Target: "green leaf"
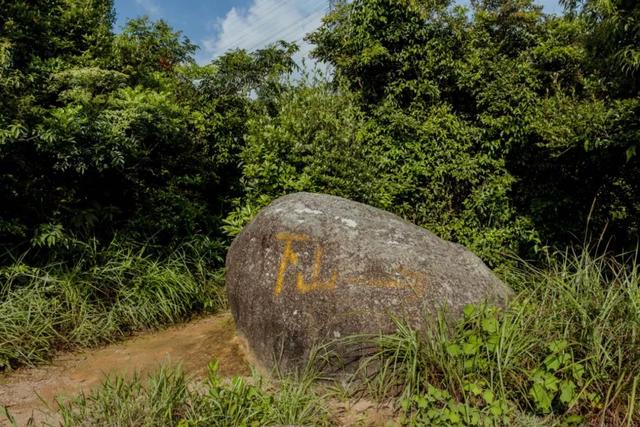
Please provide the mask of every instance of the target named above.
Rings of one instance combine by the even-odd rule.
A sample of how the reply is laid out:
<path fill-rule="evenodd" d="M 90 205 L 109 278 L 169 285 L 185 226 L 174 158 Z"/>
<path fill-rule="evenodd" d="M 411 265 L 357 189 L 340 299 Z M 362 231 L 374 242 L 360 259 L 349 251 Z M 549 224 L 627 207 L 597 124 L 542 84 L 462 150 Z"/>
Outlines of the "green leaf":
<path fill-rule="evenodd" d="M 499 405 L 493 405 L 489 408 L 489 412 L 493 415 L 495 416 L 499 416 L 503 415 L 503 410 L 501 406 Z"/>
<path fill-rule="evenodd" d="M 461 419 L 460 414 L 455 411 L 451 410 L 450 412 L 449 410 L 449 421 L 451 421 L 451 423 L 457 424 L 461 422 Z"/>
<path fill-rule="evenodd" d="M 552 354 L 554 355 L 547 356 L 543 362 L 547 369 L 551 371 L 556 371 L 560 368 L 561 364 L 561 359 L 558 355 Z"/>
<path fill-rule="evenodd" d="M 637 145 L 633 145 L 626 150 L 626 160 L 627 162 L 631 160 L 633 157 L 637 155 Z"/>
<path fill-rule="evenodd" d="M 573 377 L 578 380 L 582 379 L 583 375 L 584 375 L 585 369 L 583 365 L 579 363 L 574 363 L 572 366 Z"/>
<path fill-rule="evenodd" d="M 487 338 L 486 342 L 488 350 L 493 351 L 497 348 L 500 339 L 498 335 L 491 335 L 491 336 Z"/>
<path fill-rule="evenodd" d="M 550 412 L 553 396 L 540 384 L 535 383 L 532 387 L 530 391 L 530 395 L 531 395 L 537 408 L 543 412 L 546 413 Z"/>
<path fill-rule="evenodd" d="M 476 311 L 476 310 L 475 306 L 471 305 L 466 305 L 463 310 L 463 311 L 465 318 L 470 318 Z"/>
<path fill-rule="evenodd" d="M 422 409 L 427 408 L 429 402 L 425 396 L 417 396 L 415 400 L 418 407 Z"/>
<path fill-rule="evenodd" d="M 495 397 L 493 392 L 489 390 L 487 390 L 482 393 L 482 396 L 485 402 L 490 405 L 491 404 L 494 402 L 494 397 Z"/>
<path fill-rule="evenodd" d="M 400 404 L 401 407 L 404 412 L 408 411 L 411 406 L 411 401 L 408 399 L 403 399 Z"/>
<path fill-rule="evenodd" d="M 560 391 L 560 401 L 565 404 L 568 404 L 575 398 L 576 394 L 575 389 L 576 391 L 576 384 L 571 381 L 566 380 L 561 382 L 559 387 Z"/>
<path fill-rule="evenodd" d="M 565 340 L 556 340 L 552 342 L 551 342 L 548 347 L 551 352 L 555 353 L 559 353 L 564 351 L 568 346 L 568 342 Z"/>
<path fill-rule="evenodd" d="M 478 346 L 476 344 L 470 343 L 465 343 L 462 345 L 462 349 L 465 355 L 472 355 L 476 354 L 478 350 Z"/>
<path fill-rule="evenodd" d="M 544 386 L 547 390 L 554 391 L 554 392 L 558 390 L 558 384 L 560 381 L 558 378 L 551 374 L 547 374 L 544 378 Z"/>
<path fill-rule="evenodd" d="M 482 388 L 476 383 L 470 383 L 466 385 L 465 386 L 465 390 L 469 391 L 470 392 L 474 395 L 477 396 L 481 394 L 482 392 Z"/>
<path fill-rule="evenodd" d="M 490 334 L 494 333 L 497 331 L 498 327 L 498 323 L 497 319 L 493 318 L 488 318 L 483 320 L 482 320 L 481 324 L 484 331 Z"/>
<path fill-rule="evenodd" d="M 584 417 L 575 413 L 564 418 L 564 423 L 570 425 L 578 425 L 583 423 L 584 421 Z"/>
<path fill-rule="evenodd" d="M 448 346 L 447 344 L 446 350 L 449 355 L 455 357 L 461 354 L 463 352 L 462 351 L 461 347 L 457 344 L 449 344 Z"/>

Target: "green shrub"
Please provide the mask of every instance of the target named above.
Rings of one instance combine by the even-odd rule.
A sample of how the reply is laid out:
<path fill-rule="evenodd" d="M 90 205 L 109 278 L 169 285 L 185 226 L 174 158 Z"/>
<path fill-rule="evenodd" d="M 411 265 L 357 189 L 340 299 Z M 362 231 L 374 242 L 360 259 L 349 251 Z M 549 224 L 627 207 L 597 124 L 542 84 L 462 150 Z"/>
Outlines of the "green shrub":
<path fill-rule="evenodd" d="M 484 153 L 476 144 L 480 136 L 480 129 L 472 126 L 445 106 L 407 112 L 385 107 L 369 118 L 348 92 L 336 91 L 324 82 L 314 82 L 292 87 L 280 94 L 275 101 L 275 113 L 269 108 L 249 120 L 245 146 L 240 156 L 242 160 L 242 182 L 245 195 L 225 221 L 225 230 L 233 236 L 262 207 L 275 198 L 292 192 L 303 191 L 326 193 L 344 197 L 394 212 L 417 224 L 428 228 L 445 238 L 465 244 L 493 265 L 504 263 L 508 252 L 517 252 L 521 242 L 534 240 L 536 235 L 527 219 L 519 216 L 511 205 L 508 194 L 513 179 L 506 171 L 503 162 Z"/>
<path fill-rule="evenodd" d="M 549 16 L 533 1 L 472 1 L 469 10 L 450 1 L 355 0 L 339 3 L 308 38 L 315 46 L 314 55 L 334 68 L 334 84 L 343 88 L 365 114 L 366 128 L 377 145 L 381 144 L 390 177 L 374 174 L 375 178 L 398 184 L 391 206 L 416 223 L 434 229 L 438 234 L 467 245 L 492 264 L 500 263 L 500 252 L 515 251 L 528 258 L 542 245 L 561 247 L 575 243 L 590 223 L 595 230 L 608 229 L 617 252 L 635 248 L 640 227 L 640 158 L 637 154 L 640 109 L 638 43 L 638 3 L 621 1 L 569 0 L 561 2 L 572 12 L 562 16 Z"/>
<path fill-rule="evenodd" d="M 132 379 L 126 380 L 121 377 L 107 378 L 102 384 L 88 395 L 82 394 L 69 402 L 58 401 L 58 413 L 64 426 L 89 425 L 137 426 L 158 426 L 176 425 L 178 420 L 187 412 L 191 393 L 188 389 L 188 382 L 183 372 L 179 369 L 174 369 L 163 367 L 153 374 L 145 381 L 136 375 Z"/>

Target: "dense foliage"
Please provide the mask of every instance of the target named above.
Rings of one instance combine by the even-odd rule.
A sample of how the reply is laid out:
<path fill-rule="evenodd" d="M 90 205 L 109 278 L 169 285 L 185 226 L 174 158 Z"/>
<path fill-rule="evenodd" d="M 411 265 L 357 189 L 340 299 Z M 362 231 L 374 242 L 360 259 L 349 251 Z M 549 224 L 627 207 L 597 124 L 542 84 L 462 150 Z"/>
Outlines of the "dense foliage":
<path fill-rule="evenodd" d="M 554 253 L 545 269 L 512 270 L 511 282 L 520 292 L 505 311 L 481 306 L 466 306 L 463 317 L 453 329 L 442 320 L 427 324 L 423 331 L 416 331 L 400 322 L 397 334 L 375 338 L 379 351 L 364 364 L 385 366 L 373 383 L 378 394 L 399 393 L 405 422 L 410 425 L 520 425 L 524 426 L 571 425 L 636 425 L 640 420 L 640 411 L 637 407 L 640 360 L 633 348 L 638 346 L 637 326 L 640 319 L 640 277 L 637 263 L 627 258 L 593 257 L 586 251 L 578 253 Z"/>
<path fill-rule="evenodd" d="M 152 22 L 145 18 L 130 21 L 118 35 L 112 33 L 113 17 L 111 0 L 49 2 L 2 2 L 0 48 L 2 106 L 0 110 L 0 238 L 7 247 L 31 239 L 36 246 L 62 245 L 71 235 L 84 239 L 95 237 L 108 242 L 116 233 L 161 243 L 179 241 L 198 233 L 214 234 L 230 195 L 238 193 L 237 155 L 251 105 L 249 94 L 251 90 L 273 91 L 273 76 L 292 69 L 288 44 L 252 54 L 236 52 L 200 68 L 191 59 L 196 47 L 162 21 Z"/>
<path fill-rule="evenodd" d="M 547 16 L 530 0 L 473 1 L 471 13 L 449 1 L 367 0 L 340 2 L 308 40 L 315 44 L 315 56 L 333 67 L 331 82 L 308 78 L 286 79 L 297 68 L 292 59 L 296 46 L 280 43 L 258 52 L 233 51 L 201 67 L 192 61 L 196 46 L 161 20 L 133 19 L 117 35 L 113 31 L 113 6 L 110 0 L 60 0 L 37 2 L 3 1 L 0 50 L 2 105 L 0 109 L 0 233 L 4 246 L 69 246 L 69 239 L 97 238 L 108 243 L 115 234 L 166 244 L 203 234 L 222 239 L 223 229 L 232 234 L 264 203 L 287 192 L 303 190 L 335 193 L 391 210 L 448 238 L 468 245 L 493 265 L 500 265 L 509 251 L 528 256 L 546 245 L 565 245 L 583 237 L 586 230 L 605 231 L 617 248 L 633 247 L 638 235 L 640 212 L 640 180 L 637 149 L 640 109 L 638 76 L 640 69 L 638 4 L 632 1 L 565 1 L 565 16 Z"/>
<path fill-rule="evenodd" d="M 565 244 L 584 234 L 592 204 L 591 227 L 599 232 L 606 225 L 619 246 L 636 243 L 640 216 L 637 144 L 639 117 L 637 43 L 639 39 L 638 5 L 633 2 L 586 2 L 582 13 L 558 17 L 546 16 L 529 0 L 477 1 L 471 20 L 462 8 L 452 6 L 450 1 L 422 2 L 416 1 L 358 0 L 342 4 L 309 39 L 316 44 L 316 56 L 335 65 L 336 81 L 347 85 L 367 115 L 373 145 L 386 144 L 385 157 L 404 189 L 390 203 L 397 210 L 445 236 L 465 243 L 490 258 L 503 246 L 522 250 L 522 243 Z M 598 43 L 606 45 L 611 57 L 609 61 L 601 61 L 603 48 Z"/>
<path fill-rule="evenodd" d="M 55 263 L 37 268 L 21 262 L 0 268 L 0 357 L 0 371 L 24 364 L 29 365 L 45 362 L 61 349 L 92 347 L 113 341 L 136 331 L 161 327 L 189 319 L 196 313 L 213 312 L 226 307 L 222 272 L 211 268 L 211 252 L 208 244 L 185 244 L 159 261 L 150 248 L 114 241 L 101 250 L 94 240 L 86 246 L 83 254 L 71 265 Z"/>

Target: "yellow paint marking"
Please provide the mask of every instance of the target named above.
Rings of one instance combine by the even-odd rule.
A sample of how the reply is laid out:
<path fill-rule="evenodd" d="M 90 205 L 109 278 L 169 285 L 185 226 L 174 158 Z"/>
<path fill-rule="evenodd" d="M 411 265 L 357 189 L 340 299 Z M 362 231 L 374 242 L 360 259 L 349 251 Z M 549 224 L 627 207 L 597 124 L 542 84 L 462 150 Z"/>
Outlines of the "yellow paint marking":
<path fill-rule="evenodd" d="M 338 272 L 334 270 L 328 280 L 323 281 L 321 277 L 324 249 L 322 245 L 316 245 L 310 281 L 306 281 L 304 275 L 299 266 L 299 255 L 294 248 L 294 242 L 311 242 L 311 238 L 307 234 L 282 232 L 275 235 L 276 239 L 284 242 L 284 246 L 278 269 L 274 291 L 275 296 L 279 296 L 283 291 L 287 269 L 292 266 L 298 268 L 296 275 L 296 291 L 302 294 L 322 290 L 332 290 L 336 288 L 338 279 Z M 401 265 L 396 271 L 385 278 L 374 278 L 357 275 L 343 277 L 343 283 L 353 285 L 412 290 L 418 297 L 424 294 L 428 285 L 428 279 L 423 273 L 407 269 Z"/>
<path fill-rule="evenodd" d="M 305 293 L 316 290 L 327 290 L 335 288 L 337 280 L 337 272 L 333 271 L 331 278 L 325 282 L 321 282 L 320 277 L 322 262 L 322 258 L 324 251 L 321 245 L 315 250 L 315 258 L 311 278 L 311 282 L 306 284 L 302 273 L 298 271 L 296 284 L 298 291 L 301 293 Z"/>
<path fill-rule="evenodd" d="M 293 241 L 308 241 L 309 237 L 303 234 L 283 233 L 285 232 L 276 234 L 276 239 L 284 241 L 285 244 L 278 271 L 274 292 L 276 296 L 282 292 L 286 270 L 289 264 L 297 266 L 298 256 L 293 249 Z"/>
<path fill-rule="evenodd" d="M 276 239 L 284 242 L 284 247 L 278 270 L 274 292 L 276 296 L 280 295 L 283 289 L 285 280 L 285 276 L 288 266 L 298 266 L 299 255 L 295 251 L 293 247 L 293 242 L 305 242 L 310 241 L 309 235 L 283 232 L 276 234 Z M 305 293 L 318 290 L 330 290 L 336 287 L 338 276 L 337 272 L 333 272 L 330 279 L 324 282 L 320 278 L 322 267 L 322 260 L 324 253 L 323 247 L 319 245 L 316 249 L 314 256 L 314 263 L 310 283 L 306 282 L 302 272 L 297 272 L 296 279 L 296 289 L 301 293 Z"/>
<path fill-rule="evenodd" d="M 281 232 L 276 234 L 276 240 L 291 241 L 309 241 L 310 237 L 306 234 L 298 233 Z"/>
<path fill-rule="evenodd" d="M 381 278 L 373 278 L 364 276 L 356 275 L 346 277 L 346 283 L 355 285 L 387 288 L 408 289 L 422 293 L 427 283 L 427 277 L 422 273 L 413 271 L 401 266 L 396 271 L 394 275 L 397 277 Z"/>

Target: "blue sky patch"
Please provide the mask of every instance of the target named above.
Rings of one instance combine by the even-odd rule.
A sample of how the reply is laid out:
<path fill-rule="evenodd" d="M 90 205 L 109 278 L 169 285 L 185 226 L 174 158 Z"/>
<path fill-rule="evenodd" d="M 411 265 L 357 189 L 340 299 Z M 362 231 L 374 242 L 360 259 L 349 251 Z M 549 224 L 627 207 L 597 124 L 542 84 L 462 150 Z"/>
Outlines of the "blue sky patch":
<path fill-rule="evenodd" d="M 280 39 L 300 42 L 303 57 L 311 48 L 302 42 L 303 36 L 317 28 L 328 9 L 329 0 L 141 0 L 116 0 L 116 31 L 121 28 L 127 19 L 144 15 L 148 15 L 151 19 L 164 19 L 175 29 L 180 30 L 194 43 L 200 47 L 195 57 L 199 63 L 206 63 L 230 49 L 241 47 L 250 50 L 255 50 Z M 547 13 L 558 13 L 562 10 L 557 0 L 539 0 Z"/>

